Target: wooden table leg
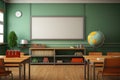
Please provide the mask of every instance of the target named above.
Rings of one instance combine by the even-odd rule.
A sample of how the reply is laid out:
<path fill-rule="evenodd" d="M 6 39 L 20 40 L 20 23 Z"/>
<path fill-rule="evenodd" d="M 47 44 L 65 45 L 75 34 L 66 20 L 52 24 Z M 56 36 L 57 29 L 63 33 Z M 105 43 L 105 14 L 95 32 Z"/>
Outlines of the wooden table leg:
<path fill-rule="evenodd" d="M 26 71 L 25 73 L 26 69 L 26 66 L 24 62 L 23 66 L 24 64 L 24 80 L 26 79 Z"/>
<path fill-rule="evenodd" d="M 90 73 L 89 68 L 90 68 L 89 65 L 90 63 L 88 59 L 87 64 L 87 76 L 88 80 L 89 80 L 89 71 Z"/>
<path fill-rule="evenodd" d="M 21 75 L 21 64 L 19 64 L 19 80 L 22 80 Z"/>
<path fill-rule="evenodd" d="M 29 67 L 28 65 L 29 69 L 28 72 L 29 76 L 28 80 L 30 80 L 30 69 L 31 71 L 30 66 L 30 60 L 29 58 L 28 63 Z"/>
<path fill-rule="evenodd" d="M 93 80 L 95 80 L 95 63 L 93 63 Z"/>
<path fill-rule="evenodd" d="M 84 80 L 86 80 L 86 60 L 84 63 Z"/>

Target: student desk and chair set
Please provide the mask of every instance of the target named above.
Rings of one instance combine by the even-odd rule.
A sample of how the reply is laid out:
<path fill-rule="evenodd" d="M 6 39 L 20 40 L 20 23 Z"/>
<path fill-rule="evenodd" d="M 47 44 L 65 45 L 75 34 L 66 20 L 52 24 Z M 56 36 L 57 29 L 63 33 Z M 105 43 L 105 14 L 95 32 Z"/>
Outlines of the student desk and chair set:
<path fill-rule="evenodd" d="M 28 80 L 30 80 L 30 56 L 24 55 L 19 52 L 21 51 L 14 51 L 16 50 L 12 51 L 13 50 L 7 50 L 6 53 L 6 55 L 0 55 L 0 59 L 3 59 L 4 61 L 4 67 L 7 68 L 11 67 L 15 67 L 19 68 L 19 80 L 23 80 L 22 79 L 22 66 L 24 71 L 23 73 L 23 77 L 24 75 L 23 79 L 25 80 L 26 78 L 26 73 L 27 69 L 28 69 Z M 28 64 L 28 66 L 25 65 Z M 27 68 L 25 67 L 29 67 Z M 2 74 L 1 72 L 0 74 Z"/>
<path fill-rule="evenodd" d="M 106 60 L 108 59 L 106 58 L 110 59 L 111 57 L 112 59 L 112 62 L 116 64 L 113 64 L 113 65 L 110 63 L 108 64 L 111 64 L 111 65 L 108 66 L 111 66 L 111 69 L 114 69 L 116 65 L 118 70 L 119 69 L 117 73 L 117 75 L 117 76 L 120 76 L 120 61 L 114 60 L 113 59 L 114 58 L 120 60 L 120 55 L 115 56 L 113 55 L 108 55 L 110 56 L 106 55 L 86 55 L 82 56 L 87 60 L 87 70 L 88 68 L 87 72 L 85 69 L 86 76 L 87 74 L 87 79 L 89 80 L 89 71 L 90 67 L 89 67 L 92 62 L 92 67 L 93 71 L 92 74 L 93 72 L 92 79 L 93 80 L 95 80 L 95 76 L 96 72 L 95 74 L 95 68 L 98 66 L 102 66 L 103 67 L 103 71 L 99 71 L 102 72 L 104 71 L 104 68 L 106 68 L 105 65 L 107 61 L 109 62 L 111 61 Z M 23 73 L 24 77 L 23 76 L 24 80 L 26 79 L 26 64 L 28 64 L 28 80 L 30 80 L 30 56 L 26 55 L 28 56 L 24 55 L 19 55 L 18 56 L 19 52 L 14 55 L 12 53 L 10 54 L 9 51 L 6 53 L 6 56 L 0 56 L 0 59 L 4 59 L 5 68 L 6 67 L 18 67 L 19 69 L 19 80 L 22 80 L 22 71 L 21 67 L 23 67 L 24 71 Z M 112 74 L 109 74 L 112 76 L 116 76 L 116 75 Z M 13 55 L 11 56 L 10 57 L 11 54 Z M 114 72 L 115 74 L 116 74 L 116 72 Z M 102 65 L 99 65 L 100 64 Z"/>

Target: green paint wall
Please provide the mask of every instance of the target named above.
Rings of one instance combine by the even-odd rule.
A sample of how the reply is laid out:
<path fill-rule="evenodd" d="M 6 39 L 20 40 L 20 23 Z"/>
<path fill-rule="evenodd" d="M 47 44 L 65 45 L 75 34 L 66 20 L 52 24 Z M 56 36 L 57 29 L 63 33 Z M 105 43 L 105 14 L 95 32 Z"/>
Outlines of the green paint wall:
<path fill-rule="evenodd" d="M 4 4 L 3 0 L 0 0 L 0 9 L 4 9 Z"/>
<path fill-rule="evenodd" d="M 31 7 L 31 15 L 34 16 L 84 16 L 84 4 L 32 4 Z"/>
<path fill-rule="evenodd" d="M 30 20 L 30 5 L 28 4 L 7 4 L 7 9 L 6 7 L 7 11 L 7 26 L 6 24 L 8 33 L 9 35 L 10 31 L 13 31 L 11 30 L 15 31 L 18 37 L 18 43 L 21 39 L 25 39 L 30 40 L 30 23 L 31 25 Z M 18 18 L 15 16 L 15 12 L 19 10 L 20 11 L 22 11 L 22 16 Z"/>
<path fill-rule="evenodd" d="M 105 37 L 105 43 L 120 43 L 120 35 L 119 37 L 120 30 L 119 32 L 120 28 L 120 21 L 119 23 L 120 19 L 120 9 L 119 11 L 120 7 L 120 4 L 87 4 L 86 7 L 86 30 L 87 34 L 91 32 L 91 31 L 98 30 L 102 31 L 104 33 Z"/>
<path fill-rule="evenodd" d="M 48 47 L 63 47 L 74 46 L 77 44 L 85 44 L 86 47 L 88 47 L 87 51 L 91 50 L 90 51 L 94 50 L 99 51 L 119 51 L 120 46 L 120 35 L 119 37 L 120 23 L 119 21 L 120 17 L 120 4 L 65 4 L 67 3 L 61 4 L 52 4 L 54 3 L 48 4 L 27 4 L 17 4 L 13 3 L 13 4 L 6 3 L 7 15 L 7 33 L 8 33 L 13 30 L 15 31 L 18 36 L 18 43 L 19 43 L 21 39 L 27 39 L 31 43 L 47 44 Z M 84 16 L 85 18 L 85 40 L 30 40 L 30 36 L 31 18 L 33 16 Z M 96 50 L 89 47 L 87 43 L 87 36 L 91 31 L 95 31 L 93 30 L 99 30 L 103 32 L 105 36 L 105 45 L 100 48 Z M 15 12 L 18 10 L 22 11 L 22 17 L 18 18 L 15 16 Z M 111 46 L 113 46 L 115 47 L 111 49 Z"/>

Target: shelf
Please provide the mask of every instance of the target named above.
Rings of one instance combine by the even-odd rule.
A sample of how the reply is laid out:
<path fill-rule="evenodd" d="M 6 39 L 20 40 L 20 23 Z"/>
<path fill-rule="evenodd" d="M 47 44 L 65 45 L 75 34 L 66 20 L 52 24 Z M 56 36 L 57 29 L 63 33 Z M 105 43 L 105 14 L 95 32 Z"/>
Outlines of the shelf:
<path fill-rule="evenodd" d="M 31 64 L 85 64 L 84 61 L 84 60 L 83 56 L 79 55 L 75 55 L 76 52 L 79 53 L 85 54 L 85 48 L 29 48 L 29 54 L 31 57 Z M 81 61 L 82 59 L 82 63 Z"/>
<path fill-rule="evenodd" d="M 37 64 L 35 65 L 42 64 L 55 64 L 53 63 L 44 63 L 40 62 L 42 63 L 30 63 L 33 64 Z"/>
<path fill-rule="evenodd" d="M 82 57 L 82 56 L 70 55 L 55 55 L 55 57 Z"/>
<path fill-rule="evenodd" d="M 83 63 L 77 63 L 67 62 L 69 63 L 65 62 L 67 63 L 63 62 L 65 63 L 54 63 L 57 64 L 85 64 Z"/>
<path fill-rule="evenodd" d="M 31 50 L 85 50 L 85 48 L 28 48 Z"/>
<path fill-rule="evenodd" d="M 31 55 L 31 57 L 55 57 L 53 56 L 36 56 L 38 55 L 34 56 Z"/>

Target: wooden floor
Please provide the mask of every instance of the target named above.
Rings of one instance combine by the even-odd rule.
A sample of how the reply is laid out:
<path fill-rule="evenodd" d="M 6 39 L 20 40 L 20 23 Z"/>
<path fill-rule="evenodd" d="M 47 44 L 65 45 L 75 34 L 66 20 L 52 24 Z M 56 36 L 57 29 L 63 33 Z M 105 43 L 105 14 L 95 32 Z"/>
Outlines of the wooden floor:
<path fill-rule="evenodd" d="M 82 65 L 31 65 L 31 80 L 84 80 L 84 66 Z M 19 75 L 18 72 L 19 71 L 18 68 L 10 68 L 10 70 L 12 70 L 14 76 L 14 80 L 18 80 L 19 77 L 17 76 Z M 111 78 L 107 79 L 108 80 L 115 80 L 115 79 L 109 79 Z M 91 71 L 90 73 L 90 78 L 91 76 Z M 116 79 L 116 80 L 120 80 L 120 78 L 118 79 Z M 91 77 L 90 80 L 92 80 Z M 101 69 L 96 69 L 99 70 Z"/>

